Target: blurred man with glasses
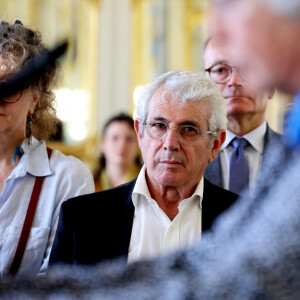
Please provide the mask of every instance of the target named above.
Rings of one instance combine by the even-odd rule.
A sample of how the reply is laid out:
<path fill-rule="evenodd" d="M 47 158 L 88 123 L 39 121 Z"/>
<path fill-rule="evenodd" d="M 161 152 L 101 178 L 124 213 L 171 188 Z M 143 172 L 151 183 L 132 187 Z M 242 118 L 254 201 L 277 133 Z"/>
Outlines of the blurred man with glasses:
<path fill-rule="evenodd" d="M 162 75 L 156 80 L 145 87 L 139 101 L 137 110 L 138 118 L 134 121 L 139 144 L 145 164 L 136 180 L 113 189 L 71 199 L 62 205 L 57 232 L 49 263 L 64 262 L 75 264 L 91 264 L 107 259 L 123 256 L 129 262 L 158 256 L 191 245 L 200 239 L 202 231 L 210 229 L 215 218 L 230 206 L 236 199 L 237 195 L 214 185 L 203 179 L 204 171 L 208 163 L 213 161 L 225 139 L 227 122 L 225 102 L 217 86 L 204 74 L 179 71 L 172 71 Z"/>
<path fill-rule="evenodd" d="M 267 123 L 265 118 L 268 101 L 274 96 L 274 88 L 265 89 L 259 88 L 254 84 L 252 79 L 248 73 L 234 63 L 234 59 L 230 54 L 219 36 L 209 37 L 205 44 L 203 56 L 203 62 L 205 71 L 219 87 L 226 102 L 229 123 L 226 133 L 226 139 L 220 150 L 220 154 L 207 168 L 205 172 L 205 177 L 210 181 L 215 184 L 238 194 L 249 191 L 253 193 L 261 167 L 263 167 L 266 158 L 264 151 L 273 139 L 279 139 L 281 136 L 270 128 Z"/>

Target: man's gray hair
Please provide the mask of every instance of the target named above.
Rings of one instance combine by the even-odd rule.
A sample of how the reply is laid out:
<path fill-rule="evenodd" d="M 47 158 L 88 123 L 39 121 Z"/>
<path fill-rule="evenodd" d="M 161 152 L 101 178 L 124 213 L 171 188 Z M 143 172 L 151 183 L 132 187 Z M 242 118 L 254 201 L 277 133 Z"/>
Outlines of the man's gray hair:
<path fill-rule="evenodd" d="M 300 0 L 265 0 L 265 1 L 269 7 L 275 11 L 278 15 L 280 15 L 291 18 L 300 19 Z"/>
<path fill-rule="evenodd" d="M 145 86 L 140 95 L 137 108 L 137 115 L 140 120 L 141 132 L 143 132 L 143 124 L 147 120 L 149 101 L 158 88 L 164 85 L 164 90 L 161 98 L 164 99 L 163 94 L 169 91 L 172 95 L 174 100 L 184 104 L 188 101 L 207 100 L 211 103 L 212 113 L 209 123 L 209 130 L 216 131 L 222 129 L 226 129 L 228 121 L 225 101 L 218 87 L 209 77 L 202 73 L 196 73 L 185 71 L 175 70 L 177 71 L 171 71 L 163 74 L 153 82 Z"/>

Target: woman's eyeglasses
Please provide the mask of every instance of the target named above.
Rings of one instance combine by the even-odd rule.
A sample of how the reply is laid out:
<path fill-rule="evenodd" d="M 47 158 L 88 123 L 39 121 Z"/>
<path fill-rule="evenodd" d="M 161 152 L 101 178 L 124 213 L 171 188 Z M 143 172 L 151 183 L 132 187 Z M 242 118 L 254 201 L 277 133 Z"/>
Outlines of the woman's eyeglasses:
<path fill-rule="evenodd" d="M 0 102 L 4 103 L 9 104 L 15 103 L 21 99 L 23 91 L 23 89 L 20 91 L 18 91 L 14 93 L 7 96 L 1 96 L 0 94 Z"/>

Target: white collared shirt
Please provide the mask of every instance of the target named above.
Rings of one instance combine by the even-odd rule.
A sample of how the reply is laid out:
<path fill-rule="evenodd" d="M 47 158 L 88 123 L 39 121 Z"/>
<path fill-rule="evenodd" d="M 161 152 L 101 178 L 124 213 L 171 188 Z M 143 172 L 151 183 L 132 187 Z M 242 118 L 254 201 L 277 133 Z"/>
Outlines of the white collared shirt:
<path fill-rule="evenodd" d="M 23 143 L 23 147 L 24 153 L 19 162 L 4 183 L 4 187 L 0 196 L 0 277 L 7 272 L 12 262 L 19 240 L 25 217 L 31 196 L 36 176 L 45 176 L 35 213 L 31 229 L 26 248 L 19 271 L 17 275 L 28 278 L 33 277 L 39 272 L 43 273 L 47 267 L 51 249 L 57 226 L 60 207 L 63 201 L 79 195 L 94 192 L 94 183 L 93 178 L 89 170 L 81 161 L 74 157 L 65 155 L 54 149 L 49 162 L 45 142 L 37 140 L 33 138 L 31 147 Z"/>
<path fill-rule="evenodd" d="M 201 223 L 202 209 L 201 205 L 203 197 L 204 182 L 202 178 L 195 190 L 194 194 L 190 197 L 181 201 L 178 207 L 179 211 L 175 218 L 171 221 L 162 209 L 160 208 L 155 200 L 151 198 L 145 178 L 145 165 L 140 172 L 135 185 L 132 196 L 133 204 L 135 208 L 133 224 L 128 257 L 128 262 L 132 262 L 141 259 L 151 258 L 157 256 L 186 247 L 190 246 L 201 238 Z"/>
<path fill-rule="evenodd" d="M 246 139 L 250 143 L 251 147 L 246 147 L 244 151 L 248 161 L 249 169 L 249 187 L 250 193 L 254 192 L 259 174 L 262 157 L 263 152 L 264 148 L 264 140 L 267 128 L 266 122 L 263 122 L 260 126 L 255 129 L 242 137 Z M 223 183 L 223 187 L 227 190 L 229 187 L 229 179 L 230 161 L 230 157 L 234 147 L 230 144 L 233 139 L 238 136 L 231 132 L 232 131 L 226 130 L 226 139 L 221 147 L 220 152 L 220 159 L 222 171 Z"/>

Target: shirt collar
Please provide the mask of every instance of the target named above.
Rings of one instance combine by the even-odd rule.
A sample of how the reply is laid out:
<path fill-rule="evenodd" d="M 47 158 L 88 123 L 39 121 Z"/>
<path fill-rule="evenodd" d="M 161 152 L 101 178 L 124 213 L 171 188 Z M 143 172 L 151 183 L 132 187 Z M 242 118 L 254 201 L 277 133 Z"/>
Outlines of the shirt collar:
<path fill-rule="evenodd" d="M 220 150 L 224 150 L 226 147 L 227 149 L 227 147 L 236 136 L 235 134 L 228 130 L 226 130 L 226 138 L 220 149 Z"/>
<path fill-rule="evenodd" d="M 135 207 L 136 207 L 137 203 L 138 196 L 141 195 L 142 195 L 148 199 L 152 198 L 151 197 L 146 181 L 145 176 L 145 172 L 146 168 L 144 164 L 137 178 L 136 183 L 133 190 L 132 195 L 132 200 Z"/>
<path fill-rule="evenodd" d="M 267 128 L 267 124 L 265 120 L 262 124 L 250 132 L 244 135 L 243 138 L 244 138 L 250 143 L 252 147 L 260 153 L 262 154 L 264 147 L 264 137 L 266 133 Z M 236 137 L 238 137 L 238 136 L 229 130 L 226 130 L 226 137 L 225 141 L 222 145 L 220 150 L 223 150 L 230 145 L 231 141 Z"/>
<path fill-rule="evenodd" d="M 266 133 L 267 127 L 266 121 L 265 120 L 262 124 L 255 129 L 245 135 L 244 136 L 244 137 L 252 146 L 254 148 L 260 153 L 262 154 L 264 149 L 264 137 Z"/>
<path fill-rule="evenodd" d="M 28 140 L 26 140 L 22 143 L 21 147 L 24 153 L 21 158 L 15 170 L 16 170 L 15 176 L 19 177 L 24 176 L 28 173 L 36 177 L 41 177 L 47 176 L 52 174 L 49 161 L 45 143 L 44 141 L 39 141 L 32 137 L 31 139 L 31 143 L 28 143 Z"/>
<path fill-rule="evenodd" d="M 139 196 L 140 195 L 144 196 L 146 199 L 152 199 L 148 188 L 145 176 L 145 174 L 146 168 L 144 164 L 137 178 L 135 186 L 132 193 L 132 199 L 134 207 L 136 207 Z M 195 190 L 192 196 L 188 198 L 181 201 L 179 205 L 185 200 L 191 199 L 195 197 L 199 197 L 199 203 L 200 207 L 202 207 L 202 203 L 204 186 L 204 182 L 203 177 L 202 177 Z"/>

